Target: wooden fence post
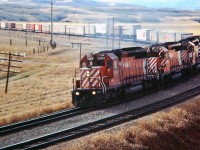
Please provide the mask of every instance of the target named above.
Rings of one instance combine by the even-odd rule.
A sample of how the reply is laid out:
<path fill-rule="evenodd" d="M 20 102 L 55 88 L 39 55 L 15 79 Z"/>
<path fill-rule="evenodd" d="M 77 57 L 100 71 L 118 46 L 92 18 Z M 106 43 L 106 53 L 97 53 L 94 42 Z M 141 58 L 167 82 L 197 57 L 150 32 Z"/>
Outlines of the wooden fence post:
<path fill-rule="evenodd" d="M 9 78 L 10 71 L 11 57 L 11 52 L 9 52 L 9 56 L 8 65 L 7 76 L 6 85 L 5 92 L 6 94 L 8 90 L 8 86 Z"/>

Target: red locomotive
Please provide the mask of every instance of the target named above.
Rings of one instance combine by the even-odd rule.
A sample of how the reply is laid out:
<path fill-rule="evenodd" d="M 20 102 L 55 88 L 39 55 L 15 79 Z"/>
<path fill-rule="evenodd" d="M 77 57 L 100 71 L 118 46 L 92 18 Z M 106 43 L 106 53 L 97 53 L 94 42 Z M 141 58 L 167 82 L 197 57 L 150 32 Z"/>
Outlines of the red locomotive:
<path fill-rule="evenodd" d="M 178 78 L 186 74 L 192 70 L 200 68 L 199 45 L 200 36 L 194 36 L 189 38 L 182 40 L 178 42 L 170 42 L 157 45 L 153 45 L 147 48 L 137 47 L 124 48 L 115 50 L 107 51 L 102 51 L 98 53 L 93 53 L 86 55 L 81 59 L 80 64 L 80 74 L 79 79 L 76 79 L 73 87 L 72 96 L 72 101 L 75 106 L 80 107 L 87 107 L 98 106 L 107 101 L 114 100 L 119 97 L 131 94 L 136 93 L 143 90 L 147 90 L 151 88 L 157 87 L 159 83 L 163 83 L 163 82 Z"/>

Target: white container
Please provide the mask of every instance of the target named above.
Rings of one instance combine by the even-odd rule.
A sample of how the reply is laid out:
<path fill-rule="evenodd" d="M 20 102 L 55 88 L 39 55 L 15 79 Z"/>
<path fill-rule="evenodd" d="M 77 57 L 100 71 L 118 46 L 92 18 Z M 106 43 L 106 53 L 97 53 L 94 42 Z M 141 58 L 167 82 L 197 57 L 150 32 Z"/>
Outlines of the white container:
<path fill-rule="evenodd" d="M 53 33 L 61 34 L 65 34 L 66 31 L 64 30 L 66 30 L 64 25 L 54 25 L 53 28 Z M 51 29 L 50 30 L 51 32 Z"/>
<path fill-rule="evenodd" d="M 136 36 L 136 30 L 138 29 L 142 29 L 142 26 L 140 25 L 133 25 L 132 27 L 132 24 L 130 28 L 126 27 L 128 28 L 125 27 L 125 31 L 124 29 L 125 33 L 127 32 L 127 35 L 132 34 L 134 36 Z"/>
<path fill-rule="evenodd" d="M 106 35 L 104 34 L 108 33 L 106 31 L 106 24 L 94 24 L 94 25 L 96 29 L 96 34 Z"/>
<path fill-rule="evenodd" d="M 17 23 L 16 24 L 16 30 L 22 30 L 23 28 L 23 24 Z"/>
<path fill-rule="evenodd" d="M 43 24 L 42 27 L 42 32 L 46 33 L 50 33 L 50 25 L 48 24 Z"/>
<path fill-rule="evenodd" d="M 136 41 L 150 41 L 151 37 L 150 38 L 150 33 L 151 29 L 136 29 Z"/>
<path fill-rule="evenodd" d="M 8 23 L 4 22 L 1 22 L 1 29 L 5 29 L 8 28 Z"/>
<path fill-rule="evenodd" d="M 170 42 L 174 42 L 176 38 L 175 37 L 175 33 L 168 32 L 162 31 L 158 31 L 158 42 L 161 43 Z"/>
<path fill-rule="evenodd" d="M 23 25 L 22 29 L 25 30 L 26 30 L 26 24 L 23 24 Z"/>
<path fill-rule="evenodd" d="M 150 33 L 150 41 L 153 43 L 158 43 L 158 31 L 154 30 L 151 30 Z"/>
<path fill-rule="evenodd" d="M 193 33 L 175 33 L 175 41 L 177 41 L 181 40 L 190 36 L 193 36 Z"/>
<path fill-rule="evenodd" d="M 74 34 L 77 35 L 82 35 L 83 37 L 84 33 L 84 27 L 82 26 L 74 26 Z"/>
<path fill-rule="evenodd" d="M 89 25 L 85 25 L 84 28 L 85 32 L 84 30 L 85 34 L 86 35 L 94 35 L 95 33 L 95 26 L 93 25 L 87 24 Z"/>

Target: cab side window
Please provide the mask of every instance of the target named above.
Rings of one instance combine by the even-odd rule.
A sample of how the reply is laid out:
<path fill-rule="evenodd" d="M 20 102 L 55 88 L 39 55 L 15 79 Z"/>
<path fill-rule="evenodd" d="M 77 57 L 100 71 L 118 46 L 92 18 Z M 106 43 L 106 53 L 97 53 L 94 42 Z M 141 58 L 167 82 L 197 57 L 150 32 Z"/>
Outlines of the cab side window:
<path fill-rule="evenodd" d="M 82 62 L 82 67 L 87 67 L 87 66 L 86 62 Z"/>

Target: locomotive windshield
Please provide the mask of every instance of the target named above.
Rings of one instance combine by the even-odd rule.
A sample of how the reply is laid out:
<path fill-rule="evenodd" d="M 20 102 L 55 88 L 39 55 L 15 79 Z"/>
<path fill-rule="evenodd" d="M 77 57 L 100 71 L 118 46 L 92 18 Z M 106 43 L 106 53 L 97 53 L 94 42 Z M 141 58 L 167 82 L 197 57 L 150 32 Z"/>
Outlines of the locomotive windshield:
<path fill-rule="evenodd" d="M 89 68 L 95 66 L 105 66 L 105 61 L 103 60 L 96 60 L 92 59 L 94 60 L 88 60 L 87 62 L 85 61 L 82 62 L 82 67 L 88 67 Z"/>

